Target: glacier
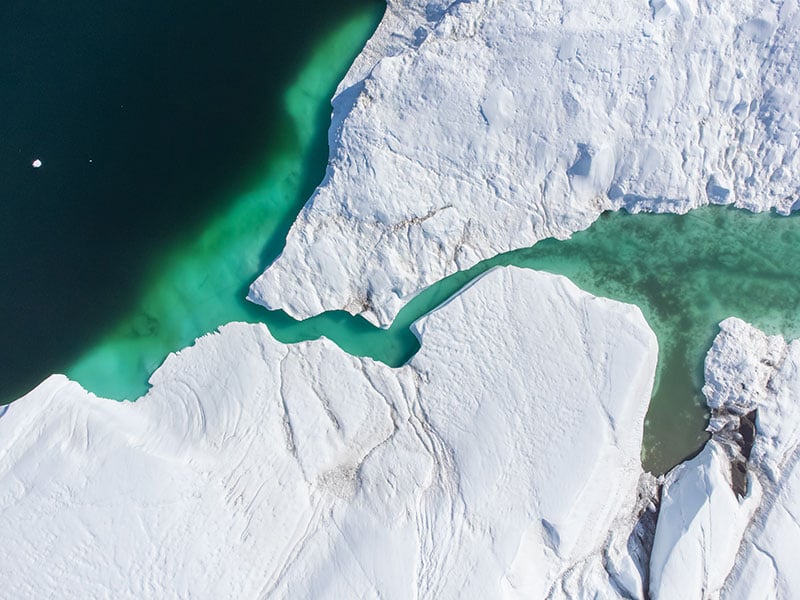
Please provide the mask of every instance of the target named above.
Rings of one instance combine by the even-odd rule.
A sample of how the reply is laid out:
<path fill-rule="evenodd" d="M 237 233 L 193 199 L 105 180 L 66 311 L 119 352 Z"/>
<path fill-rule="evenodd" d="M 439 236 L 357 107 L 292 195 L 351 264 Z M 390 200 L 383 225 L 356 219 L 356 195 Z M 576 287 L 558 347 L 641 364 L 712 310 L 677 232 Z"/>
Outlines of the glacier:
<path fill-rule="evenodd" d="M 327 175 L 291 228 L 283 254 L 251 285 L 249 299 L 300 318 L 343 308 L 385 328 L 413 295 L 447 275 L 495 255 L 551 237 L 562 239 L 589 226 L 604 210 L 679 212 L 710 203 L 787 214 L 800 202 L 800 44 L 800 11 L 797 0 L 702 1 L 675 0 L 579 2 L 572 0 L 485 0 L 442 2 L 391 0 L 378 30 L 337 90 L 329 139 L 331 150 Z"/>

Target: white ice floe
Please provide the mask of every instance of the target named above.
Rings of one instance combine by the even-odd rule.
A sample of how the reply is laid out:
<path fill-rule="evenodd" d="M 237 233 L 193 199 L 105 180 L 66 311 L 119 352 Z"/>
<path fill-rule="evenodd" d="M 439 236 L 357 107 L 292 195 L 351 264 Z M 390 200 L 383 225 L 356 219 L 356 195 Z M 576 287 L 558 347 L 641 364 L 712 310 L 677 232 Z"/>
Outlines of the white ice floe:
<path fill-rule="evenodd" d="M 42 167 L 43 164 L 41 160 L 37 158 L 38 159 L 33 160 L 32 165 L 33 168 L 38 168 Z"/>
<path fill-rule="evenodd" d="M 408 365 L 397 369 L 347 355 L 326 339 L 287 346 L 273 340 L 263 325 L 230 324 L 170 358 L 152 377 L 152 390 L 135 404 L 100 400 L 61 376 L 53 376 L 10 407 L 0 421 L 0 572 L 8 597 L 395 598 L 474 598 L 563 596 L 588 587 L 615 598 L 625 586 L 642 589 L 641 560 L 631 556 L 628 541 L 643 507 L 636 494 L 641 485 L 640 446 L 657 353 L 656 341 L 637 308 L 588 295 L 564 278 L 508 267 L 490 272 L 415 325 L 423 348 Z"/>
<path fill-rule="evenodd" d="M 546 237 L 565 238 L 591 224 L 603 210 L 682 212 L 707 203 L 727 203 L 753 210 L 775 209 L 786 214 L 798 205 L 800 185 L 800 11 L 797 0 L 700 3 L 688 0 L 662 1 L 484 0 L 445 2 L 393 0 L 377 32 L 342 83 L 334 99 L 328 174 L 295 222 L 282 255 L 250 288 L 251 300 L 303 318 L 331 309 L 345 309 L 386 327 L 411 296 L 446 275 L 504 251 L 529 246 Z"/>
<path fill-rule="evenodd" d="M 714 597 L 720 590 L 733 564 L 743 534 L 761 497 L 757 478 L 753 481 L 746 497 L 738 499 L 732 488 L 730 474 L 731 464 L 724 451 L 715 440 L 711 440 L 697 457 L 675 468 L 667 477 L 663 489 L 654 545 L 650 562 L 650 597 L 661 599 Z"/>

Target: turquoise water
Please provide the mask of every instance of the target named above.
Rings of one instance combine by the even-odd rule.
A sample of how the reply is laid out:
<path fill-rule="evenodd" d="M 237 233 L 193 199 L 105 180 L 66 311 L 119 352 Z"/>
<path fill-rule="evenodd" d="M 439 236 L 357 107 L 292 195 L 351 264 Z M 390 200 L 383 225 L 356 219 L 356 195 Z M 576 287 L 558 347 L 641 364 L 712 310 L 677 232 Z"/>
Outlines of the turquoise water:
<path fill-rule="evenodd" d="M 264 163 L 263 175 L 193 237 L 189 235 L 154 265 L 144 293 L 135 308 L 66 372 L 102 397 L 135 399 L 147 390 L 146 380 L 168 353 L 190 344 L 197 337 L 229 321 L 265 322 L 277 339 L 288 343 L 326 336 L 352 355 L 370 356 L 394 367 L 407 361 L 419 347 L 408 326 L 450 296 L 471 279 L 495 265 L 511 264 L 565 274 L 586 291 L 639 305 L 659 338 L 660 354 L 657 385 L 645 427 L 645 467 L 660 473 L 698 449 L 703 441 L 706 416 L 701 397 L 702 362 L 721 319 L 735 314 L 767 330 L 794 337 L 800 335 L 798 304 L 800 296 L 800 228 L 798 218 L 757 215 L 719 207 L 701 209 L 684 216 L 605 214 L 590 228 L 566 241 L 545 240 L 533 247 L 501 255 L 431 286 L 407 305 L 388 330 L 377 329 L 361 318 L 335 311 L 298 323 L 279 311 L 269 312 L 244 301 L 247 286 L 279 252 L 291 221 L 324 172 L 329 98 L 344 69 L 374 28 L 380 14 L 370 10 L 356 15 L 320 42 L 297 79 L 285 94 L 285 138 Z"/>
<path fill-rule="evenodd" d="M 473 278 L 496 265 L 513 265 L 564 274 L 585 291 L 638 305 L 659 339 L 659 360 L 655 390 L 645 424 L 643 461 L 646 467 L 656 473 L 664 472 L 700 448 L 708 436 L 704 431 L 707 415 L 701 392 L 703 360 L 718 330 L 718 323 L 729 316 L 741 317 L 770 333 L 780 333 L 790 338 L 800 337 L 800 215 L 783 217 L 768 213 L 756 214 L 723 207 L 705 207 L 683 215 L 606 213 L 588 229 L 565 241 L 545 240 L 535 246 L 503 254 L 434 284 L 406 305 L 388 330 L 378 330 L 362 319 L 342 313 L 328 313 L 298 324 L 281 313 L 269 313 L 264 320 L 278 339 L 289 342 L 315 338 L 323 334 L 352 354 L 370 356 L 393 366 L 405 363 L 420 347 L 408 327 L 419 317 L 439 305 Z"/>
<path fill-rule="evenodd" d="M 800 215 L 783 217 L 768 213 L 756 214 L 724 207 L 705 207 L 683 215 L 606 213 L 588 229 L 565 241 L 545 240 L 530 248 L 514 251 L 483 262 L 436 285 L 412 301 L 399 316 L 390 331 L 411 347 L 414 343 L 402 329 L 479 274 L 496 265 L 514 265 L 563 274 L 587 292 L 638 305 L 659 340 L 659 360 L 655 390 L 645 424 L 643 461 L 647 469 L 661 473 L 699 449 L 708 436 L 703 432 L 708 417 L 700 390 L 703 382 L 703 360 L 718 330 L 718 323 L 731 315 L 742 318 L 770 333 L 780 333 L 792 339 L 800 336 Z M 398 358 L 393 354 L 384 357 L 395 363 Z"/>

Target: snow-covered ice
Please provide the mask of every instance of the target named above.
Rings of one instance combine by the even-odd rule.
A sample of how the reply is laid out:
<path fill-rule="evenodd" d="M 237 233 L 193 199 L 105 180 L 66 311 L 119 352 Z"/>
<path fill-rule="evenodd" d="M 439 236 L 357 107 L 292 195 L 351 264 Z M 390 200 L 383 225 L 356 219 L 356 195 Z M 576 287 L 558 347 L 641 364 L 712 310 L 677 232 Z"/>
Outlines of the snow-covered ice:
<path fill-rule="evenodd" d="M 390 598 L 537 597 L 587 585 L 617 595 L 602 554 L 616 541 L 613 573 L 637 587 L 643 585 L 634 560 L 627 556 L 626 536 L 636 524 L 642 426 L 652 384 L 657 351 L 655 338 L 637 308 L 585 294 L 564 278 L 515 268 L 493 270 L 415 325 L 423 346 L 410 364 L 397 369 L 346 354 L 326 339 L 289 346 L 276 342 L 262 325 L 230 324 L 170 358 L 152 377 L 152 391 L 134 404 L 96 398 L 62 376 L 52 376 L 0 417 L 0 536 L 0 568 L 4 593 L 14 597 L 379 597 Z M 610 538 L 611 529 L 626 532 L 622 539 Z"/>
<path fill-rule="evenodd" d="M 283 253 L 251 287 L 250 299 L 303 318 L 328 310 L 346 309 L 385 327 L 413 295 L 446 275 L 504 251 L 529 246 L 546 237 L 564 238 L 589 226 L 603 210 L 682 212 L 707 203 L 733 204 L 747 209 L 789 212 L 800 202 L 800 11 L 797 0 L 696 2 L 692 0 L 645 1 L 503 0 L 443 1 L 389 0 L 386 17 L 338 89 L 329 139 L 331 150 L 328 174 L 295 222 Z"/>
<path fill-rule="evenodd" d="M 640 469 L 642 429 L 656 366 L 657 342 L 637 308 L 586 294 L 561 277 L 511 267 L 492 270 L 414 325 L 423 347 L 410 363 L 398 369 L 348 355 L 326 339 L 287 346 L 275 341 L 263 325 L 230 324 L 172 356 L 153 374 L 151 392 L 134 404 L 97 398 L 62 376 L 53 376 L 0 414 L 0 569 L 4 593 L 12 597 L 385 597 L 501 597 L 768 598 L 797 596 L 800 584 L 796 563 L 800 535 L 800 343 L 765 334 L 737 319 L 725 320 L 705 363 L 711 439 L 701 452 L 657 481 Z M 334 101 L 329 172 L 292 227 L 284 253 L 251 287 L 251 299 L 302 317 L 340 307 L 386 326 L 409 297 L 447 274 L 498 253 L 586 228 L 604 210 L 683 212 L 709 202 L 786 213 L 797 208 L 800 185 L 800 8 L 797 0 L 603 2 L 496 0 L 454 1 L 391 0 L 382 23 L 341 84 Z"/>
<path fill-rule="evenodd" d="M 718 594 L 733 564 L 743 534 L 761 497 L 757 481 L 745 499 L 738 500 L 730 482 L 730 464 L 723 450 L 715 440 L 710 440 L 697 457 L 678 466 L 669 473 L 663 489 L 654 545 L 650 562 L 650 592 L 653 599 L 684 599 L 708 597 Z"/>

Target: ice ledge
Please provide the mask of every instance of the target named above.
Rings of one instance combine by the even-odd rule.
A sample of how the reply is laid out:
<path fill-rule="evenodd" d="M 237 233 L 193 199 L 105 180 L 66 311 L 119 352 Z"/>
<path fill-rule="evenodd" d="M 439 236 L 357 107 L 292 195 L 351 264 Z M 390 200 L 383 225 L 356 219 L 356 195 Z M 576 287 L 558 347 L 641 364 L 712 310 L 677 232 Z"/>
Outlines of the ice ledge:
<path fill-rule="evenodd" d="M 379 28 L 333 98 L 329 172 L 291 229 L 284 252 L 251 287 L 249 299 L 302 319 L 334 308 L 362 314 L 374 323 L 386 327 L 409 298 L 444 276 L 504 251 L 529 246 L 546 237 L 564 238 L 589 226 L 603 210 L 683 212 L 707 203 L 728 204 L 759 211 L 773 208 L 784 215 L 798 206 L 800 183 L 800 45 L 795 43 L 800 17 L 797 0 L 711 3 L 602 1 L 588 4 L 569 1 L 478 0 L 471 2 L 391 1 Z"/>

